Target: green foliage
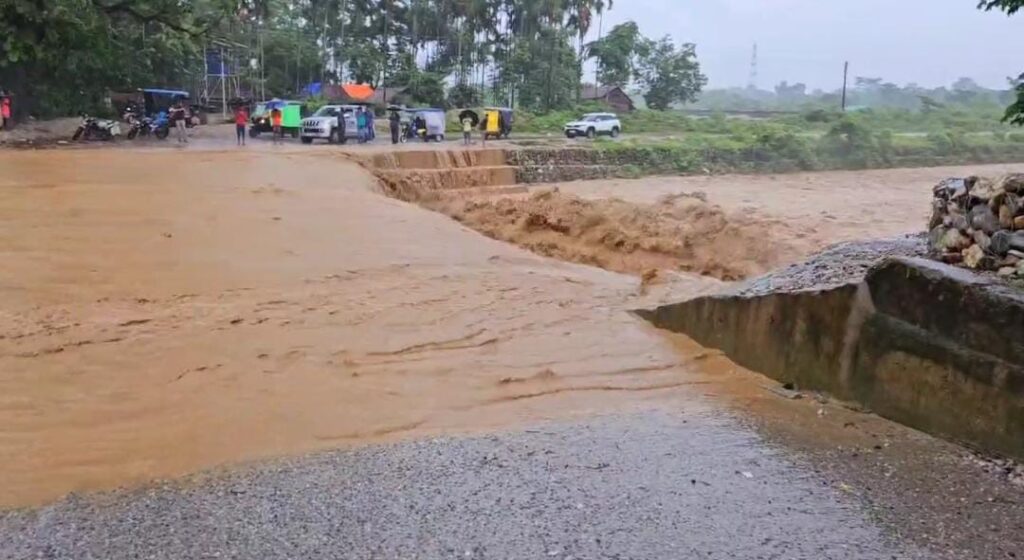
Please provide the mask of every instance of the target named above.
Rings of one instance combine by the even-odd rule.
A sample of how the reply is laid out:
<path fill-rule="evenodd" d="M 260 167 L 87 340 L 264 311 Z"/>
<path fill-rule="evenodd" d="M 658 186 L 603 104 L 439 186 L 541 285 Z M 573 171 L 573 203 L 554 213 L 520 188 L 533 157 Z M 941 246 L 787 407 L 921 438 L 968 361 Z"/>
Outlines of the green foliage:
<path fill-rule="evenodd" d="M 222 3 L 210 1 L 183 3 L 167 0 L 138 0 L 134 2 L 103 2 L 99 0 L 9 0 L 0 4 L 0 84 L 14 92 L 17 99 L 15 109 L 22 112 L 32 111 L 44 116 L 99 110 L 109 89 L 172 83 L 187 74 L 187 66 L 198 57 L 192 34 L 203 32 L 225 15 Z"/>
<path fill-rule="evenodd" d="M 1024 73 L 1017 78 L 1014 90 L 1016 94 L 1016 100 L 1007 108 L 1002 121 L 1015 125 L 1024 126 Z"/>
<path fill-rule="evenodd" d="M 695 101 L 699 92 L 707 82 L 707 77 L 700 73 L 700 66 L 696 59 L 695 44 L 683 44 L 677 49 L 669 36 L 655 42 L 645 40 L 638 56 L 637 77 L 646 88 L 645 99 L 651 109 L 664 110 L 674 103 L 683 103 Z"/>
<path fill-rule="evenodd" d="M 576 54 L 569 42 L 569 36 L 565 31 L 549 28 L 540 31 L 536 38 L 522 38 L 518 40 L 507 69 L 510 74 L 517 77 L 518 103 L 525 108 L 544 112 L 571 107 L 576 99 L 576 90 L 579 86 L 581 71 Z"/>
<path fill-rule="evenodd" d="M 1024 0 L 981 0 L 978 7 L 987 11 L 995 9 L 1004 11 L 1008 14 L 1011 15 L 1024 8 Z"/>
<path fill-rule="evenodd" d="M 1015 80 L 1014 87 L 1014 91 L 1016 98 L 1007 109 L 1003 118 L 1004 122 L 1008 122 L 1015 125 L 1024 126 L 1024 74 L 1022 74 Z M 1000 10 L 1005 12 L 1009 15 L 1015 14 L 1024 7 L 1024 0 L 979 0 L 979 8 L 987 11 L 992 10 Z"/>
<path fill-rule="evenodd" d="M 449 90 L 448 97 L 448 104 L 452 107 L 474 107 L 480 105 L 482 101 L 481 91 L 477 88 L 467 84 L 457 84 Z"/>
<path fill-rule="evenodd" d="M 634 73 L 634 61 L 643 38 L 636 23 L 631 21 L 616 26 L 604 37 L 587 45 L 587 51 L 590 57 L 596 59 L 598 70 L 598 82 L 602 85 L 623 86 L 630 82 Z"/>
<path fill-rule="evenodd" d="M 440 75 L 432 72 L 420 71 L 416 70 L 409 73 L 404 81 L 407 85 L 406 95 L 409 95 L 415 104 L 441 108 L 445 108 L 445 95 L 443 79 Z"/>

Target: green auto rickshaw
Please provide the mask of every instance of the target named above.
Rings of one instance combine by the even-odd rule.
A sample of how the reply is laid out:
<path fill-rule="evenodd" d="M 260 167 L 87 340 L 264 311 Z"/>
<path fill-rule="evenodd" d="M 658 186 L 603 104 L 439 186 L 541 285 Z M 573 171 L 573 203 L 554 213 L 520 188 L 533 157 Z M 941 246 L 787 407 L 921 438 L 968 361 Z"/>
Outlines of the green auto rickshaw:
<path fill-rule="evenodd" d="M 305 105 L 298 101 L 274 99 L 269 101 L 258 103 L 250 118 L 250 124 L 249 133 L 250 137 L 256 137 L 263 133 L 270 133 L 273 129 L 271 118 L 271 113 L 275 108 L 282 111 L 282 134 L 290 134 L 294 139 L 299 136 L 302 124 L 302 120 L 306 115 Z"/>

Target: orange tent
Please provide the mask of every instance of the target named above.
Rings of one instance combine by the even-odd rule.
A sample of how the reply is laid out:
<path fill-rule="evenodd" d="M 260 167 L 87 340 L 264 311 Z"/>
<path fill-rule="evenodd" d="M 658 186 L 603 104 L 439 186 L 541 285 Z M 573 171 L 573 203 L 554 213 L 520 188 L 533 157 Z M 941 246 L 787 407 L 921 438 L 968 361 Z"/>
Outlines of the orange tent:
<path fill-rule="evenodd" d="M 368 102 L 374 93 L 374 89 L 371 86 L 363 84 L 345 84 L 341 86 L 345 94 L 354 101 L 361 101 Z"/>

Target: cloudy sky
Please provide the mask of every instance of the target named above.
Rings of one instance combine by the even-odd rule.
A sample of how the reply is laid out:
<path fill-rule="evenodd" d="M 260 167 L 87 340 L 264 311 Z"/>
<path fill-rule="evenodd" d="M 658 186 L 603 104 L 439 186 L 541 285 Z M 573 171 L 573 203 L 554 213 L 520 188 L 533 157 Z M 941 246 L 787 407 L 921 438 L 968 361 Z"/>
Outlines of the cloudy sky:
<path fill-rule="evenodd" d="M 924 86 L 946 85 L 965 75 L 988 87 L 1006 87 L 1005 77 L 1024 72 L 1024 12 L 1010 18 L 1001 12 L 979 12 L 973 0 L 614 0 L 614 8 L 604 15 L 604 30 L 629 19 L 637 22 L 645 36 L 657 37 L 669 34 L 678 42 L 696 42 L 698 55 L 712 87 L 743 86 L 749 79 L 752 44 L 758 43 L 758 86 L 766 90 L 782 80 L 806 83 L 810 88 L 835 89 L 841 85 L 843 60 L 850 60 L 852 76 L 880 77 L 901 84 L 915 82 Z M 596 38 L 597 21 L 591 34 Z"/>

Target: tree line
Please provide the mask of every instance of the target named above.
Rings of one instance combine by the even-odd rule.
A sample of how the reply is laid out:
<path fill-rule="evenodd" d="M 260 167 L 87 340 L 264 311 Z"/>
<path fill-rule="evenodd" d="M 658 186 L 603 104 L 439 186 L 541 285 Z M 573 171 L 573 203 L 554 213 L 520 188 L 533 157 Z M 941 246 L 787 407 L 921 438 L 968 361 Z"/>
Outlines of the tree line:
<path fill-rule="evenodd" d="M 940 110 L 947 107 L 986 109 L 1004 108 L 1015 101 L 1019 80 L 1010 78 L 1006 89 L 994 89 L 982 87 L 969 77 L 962 77 L 949 86 L 925 87 L 912 83 L 901 86 L 877 77 L 858 77 L 853 79 L 846 97 L 847 109 L 878 108 L 901 109 L 916 111 L 926 111 Z M 802 83 L 791 83 L 782 80 L 769 91 L 750 87 L 740 88 L 711 89 L 703 92 L 694 108 L 716 110 L 730 110 L 807 111 L 819 109 L 838 111 L 843 98 L 841 89 L 828 90 L 812 90 Z"/>
<path fill-rule="evenodd" d="M 176 87 L 198 91 L 208 70 L 209 52 L 230 66 L 228 71 L 253 97 L 298 95 L 308 83 L 350 82 L 407 87 L 407 93 L 419 102 L 435 105 L 471 106 L 482 103 L 511 104 L 542 112 L 571 106 L 578 103 L 585 64 L 593 58 L 602 85 L 641 84 L 653 108 L 693 99 L 705 82 L 692 44 L 676 45 L 668 38 L 655 41 L 642 36 L 634 23 L 618 26 L 597 42 L 585 41 L 613 0 L 191 0 L 6 0 L 0 4 L 0 86 L 18 95 L 20 108 L 46 116 L 88 110 L 100 106 L 109 91 L 129 91 L 145 86 Z"/>

